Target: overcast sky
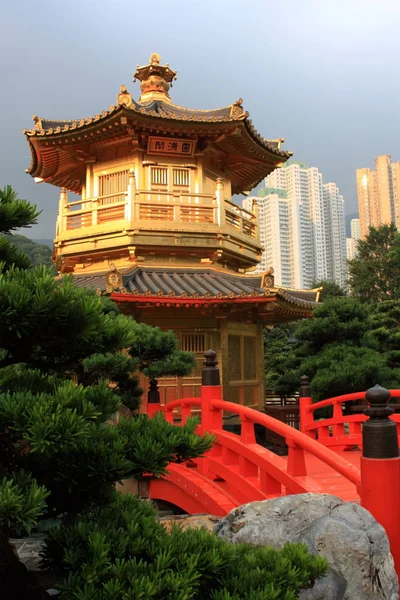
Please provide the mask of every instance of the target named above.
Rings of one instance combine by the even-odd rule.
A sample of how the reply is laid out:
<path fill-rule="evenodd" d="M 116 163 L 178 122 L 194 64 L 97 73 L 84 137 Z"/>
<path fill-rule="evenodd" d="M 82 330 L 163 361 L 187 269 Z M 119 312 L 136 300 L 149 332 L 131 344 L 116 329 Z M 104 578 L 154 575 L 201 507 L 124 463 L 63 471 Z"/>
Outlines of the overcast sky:
<path fill-rule="evenodd" d="M 355 168 L 373 165 L 374 156 L 384 153 L 392 154 L 392 160 L 400 160 L 400 0 L 112 0 L 15 0 L 4 3 L 1 10 L 0 63 L 0 96 L 1 134 L 0 187 L 10 183 L 22 197 L 38 204 L 43 211 L 39 224 L 31 232 L 25 230 L 29 237 L 53 237 L 59 191 L 53 186 L 35 184 L 25 171 L 31 161 L 22 129 L 31 127 L 33 113 L 46 118 L 65 119 L 90 117 L 114 104 L 121 84 L 125 84 L 137 100 L 140 86 L 131 82 L 137 64 L 147 64 L 150 54 L 156 52 L 178 72 L 178 79 L 171 91 L 173 102 L 192 108 L 213 108 L 227 105 L 242 97 L 256 128 L 265 138 L 285 137 L 285 148 L 294 152 L 294 158 L 320 168 L 326 181 L 335 181 L 344 195 L 348 214 L 357 210 Z"/>

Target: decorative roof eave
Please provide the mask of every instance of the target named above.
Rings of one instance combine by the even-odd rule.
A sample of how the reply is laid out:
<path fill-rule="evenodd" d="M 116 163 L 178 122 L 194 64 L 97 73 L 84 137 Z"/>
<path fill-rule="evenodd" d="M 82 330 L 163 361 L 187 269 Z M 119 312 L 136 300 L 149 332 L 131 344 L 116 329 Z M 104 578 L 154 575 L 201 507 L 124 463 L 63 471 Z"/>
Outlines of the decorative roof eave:
<path fill-rule="evenodd" d="M 311 316 L 315 304 L 304 301 L 289 301 L 286 299 L 282 302 L 278 295 L 273 293 L 269 295 L 255 297 L 250 295 L 241 297 L 235 296 L 234 298 L 226 297 L 219 298 L 217 297 L 193 297 L 161 296 L 141 294 L 133 294 L 126 291 L 121 292 L 112 292 L 110 296 L 111 300 L 123 303 L 147 304 L 149 306 L 163 306 L 168 305 L 189 307 L 223 305 L 250 305 L 255 307 L 274 303 L 274 307 L 280 312 L 287 312 L 299 316 Z"/>
<path fill-rule="evenodd" d="M 282 157 L 286 161 L 294 154 L 290 151 L 284 151 L 280 149 L 280 143 L 284 140 L 269 140 L 261 136 L 255 128 L 252 123 L 251 119 L 246 118 L 243 122 L 245 127 L 246 132 L 251 140 L 253 141 L 261 148 L 276 156 Z"/>
<path fill-rule="evenodd" d="M 130 104 L 111 105 L 109 109 L 85 119 L 61 121 L 48 120 L 36 116 L 32 117 L 36 125 L 31 129 L 24 129 L 23 132 L 27 138 L 47 138 L 51 136 L 62 136 L 89 128 L 96 125 L 111 116 L 115 117 L 118 113 L 126 113 L 128 117 L 133 113 L 139 116 L 150 118 L 150 123 L 154 119 L 176 122 L 207 123 L 213 130 L 219 125 L 225 123 L 243 123 L 243 128 L 251 140 L 261 149 L 286 160 L 293 154 L 279 149 L 281 140 L 271 141 L 264 138 L 259 134 L 248 117 L 249 113 L 243 110 L 239 101 L 222 109 L 204 110 L 185 109 L 177 105 L 168 105 L 168 113 L 163 108 L 164 104 L 154 102 L 148 105 L 141 105 L 134 102 Z M 216 113 L 221 113 L 225 111 L 224 116 L 216 116 Z M 48 122 L 53 127 L 45 127 Z M 172 112 L 175 107 L 177 112 Z"/>
<path fill-rule="evenodd" d="M 84 128 L 103 120 L 111 115 L 115 116 L 117 112 L 127 111 L 128 115 L 133 113 L 140 115 L 157 119 L 164 119 L 176 121 L 203 123 L 224 123 L 235 122 L 243 120 L 249 115 L 243 111 L 239 114 L 235 112 L 235 105 L 230 105 L 222 109 L 203 110 L 187 109 L 172 104 L 168 106 L 169 112 L 163 111 L 163 103 L 158 103 L 154 102 L 146 105 L 141 105 L 132 101 L 132 104 L 111 105 L 109 109 L 97 114 L 93 117 L 77 120 L 50 120 L 35 116 L 33 118 L 35 125 L 32 129 L 24 129 L 23 132 L 27 137 L 40 137 L 63 134 Z M 215 113 L 225 111 L 226 115 L 219 117 L 215 116 Z M 56 126 L 46 128 L 46 123 L 52 123 Z M 174 108 L 178 109 L 176 113 L 172 112 Z M 154 110 L 157 108 L 162 110 Z"/>

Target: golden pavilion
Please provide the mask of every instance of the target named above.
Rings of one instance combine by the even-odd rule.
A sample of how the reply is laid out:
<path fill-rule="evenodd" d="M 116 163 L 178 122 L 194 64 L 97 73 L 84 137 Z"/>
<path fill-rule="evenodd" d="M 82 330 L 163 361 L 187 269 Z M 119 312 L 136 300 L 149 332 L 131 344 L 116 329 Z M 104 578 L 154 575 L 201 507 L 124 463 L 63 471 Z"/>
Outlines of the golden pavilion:
<path fill-rule="evenodd" d="M 310 316 L 319 292 L 286 290 L 275 287 L 272 269 L 259 276 L 252 274 L 261 256 L 256 208 L 251 213 L 232 201 L 232 195 L 245 194 L 292 155 L 281 149 L 282 140 L 267 140 L 257 133 L 240 99 L 228 106 L 212 110 L 188 109 L 174 104 L 169 94 L 176 72 L 161 63 L 159 54 L 152 54 L 148 65 L 138 66 L 133 78 L 140 82 L 141 95 L 137 102 L 123 85 L 114 104 L 92 117 L 65 121 L 33 117 L 34 127 L 24 131 L 31 151 L 31 163 L 27 172 L 38 182 L 50 183 L 60 189 L 53 259 L 59 274 L 72 273 L 77 286 L 93 288 L 117 302 L 123 312 L 143 322 L 175 331 L 181 348 L 195 353 L 198 365 L 193 375 L 182 379 L 166 378 L 159 382 L 162 402 L 199 394 L 201 364 L 206 348 L 215 348 L 220 363 L 224 399 L 250 406 L 263 406 L 264 396 L 263 326 Z M 79 199 L 69 198 L 68 192 L 79 195 Z"/>

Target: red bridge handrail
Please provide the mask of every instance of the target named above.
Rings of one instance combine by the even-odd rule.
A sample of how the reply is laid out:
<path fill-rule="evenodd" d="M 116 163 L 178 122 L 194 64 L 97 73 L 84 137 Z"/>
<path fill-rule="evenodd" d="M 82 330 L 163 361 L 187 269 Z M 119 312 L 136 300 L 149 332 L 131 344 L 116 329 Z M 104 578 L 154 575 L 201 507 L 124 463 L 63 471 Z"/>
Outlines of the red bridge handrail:
<path fill-rule="evenodd" d="M 311 492 L 318 493 L 342 491 L 341 477 L 355 486 L 361 505 L 367 509 L 387 531 L 397 573 L 400 574 L 400 522 L 397 515 L 400 498 L 400 458 L 397 454 L 396 442 L 391 431 L 391 447 L 387 445 L 386 417 L 379 408 L 387 399 L 387 390 L 377 389 L 370 397 L 370 417 L 380 421 L 380 435 L 371 436 L 371 425 L 361 425 L 368 417 L 363 414 L 343 415 L 343 403 L 366 399 L 366 392 L 362 391 L 326 399 L 313 404 L 308 379 L 303 375 L 299 393 L 300 431 L 266 414 L 243 405 L 223 400 L 215 352 L 209 349 L 205 354 L 200 397 L 179 399 L 162 406 L 159 401 L 149 403 L 147 408 L 150 417 L 160 411 L 164 411 L 166 420 L 177 425 L 183 425 L 193 413 L 193 408 L 200 409 L 201 423 L 196 430 L 200 433 L 212 433 L 216 443 L 203 457 L 193 460 L 189 468 L 172 464 L 172 472 L 154 484 L 154 498 L 166 499 L 179 505 L 179 500 L 184 497 L 186 505 L 191 510 L 210 512 L 210 506 L 216 514 L 225 514 L 231 507 L 258 500 L 263 500 L 289 494 Z M 288 448 L 288 456 L 283 458 L 255 441 L 255 423 L 285 438 Z M 363 446 L 359 469 L 329 447 L 333 447 L 341 451 Z M 240 422 L 240 435 L 224 430 L 223 419 L 225 411 L 237 415 Z M 332 405 L 333 415 L 329 419 L 315 420 L 315 411 Z M 322 462 L 326 467 L 321 480 L 321 471 L 310 468 L 309 455 Z M 391 415 L 396 424 L 400 438 L 400 415 Z M 400 398 L 400 389 L 389 390 L 391 398 Z M 346 483 L 345 494 L 350 494 Z M 314 479 L 311 472 L 318 473 Z M 356 496 L 350 491 L 352 500 Z M 157 492 L 156 483 L 160 488 Z"/>
<path fill-rule="evenodd" d="M 293 441 L 298 447 L 310 453 L 345 477 L 359 488 L 361 482 L 360 471 L 350 463 L 342 458 L 336 453 L 323 445 L 286 424 L 269 416 L 247 407 L 223 400 L 212 400 L 211 403 L 213 409 L 223 410 L 235 413 L 253 423 L 257 423 L 282 436 Z M 215 434 L 219 432 L 215 431 L 211 432 Z"/>
<path fill-rule="evenodd" d="M 329 398 L 312 404 L 306 407 L 306 412 L 313 412 L 318 409 L 337 404 L 342 404 L 346 402 L 352 401 L 365 400 L 366 391 L 362 391 Z M 400 389 L 389 390 L 392 398 L 400 398 Z"/>

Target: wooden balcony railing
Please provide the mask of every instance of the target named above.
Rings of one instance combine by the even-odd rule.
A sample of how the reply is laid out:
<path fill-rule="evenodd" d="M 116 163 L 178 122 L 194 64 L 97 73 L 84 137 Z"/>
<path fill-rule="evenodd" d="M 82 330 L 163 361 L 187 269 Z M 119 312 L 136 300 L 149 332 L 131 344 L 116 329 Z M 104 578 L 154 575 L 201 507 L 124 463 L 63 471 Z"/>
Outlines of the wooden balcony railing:
<path fill-rule="evenodd" d="M 62 192 L 57 229 L 57 237 L 67 232 L 99 226 L 121 227 L 121 221 L 127 222 L 136 228 L 152 226 L 162 227 L 162 223 L 166 223 L 168 229 L 174 229 L 174 222 L 178 228 L 182 224 L 193 224 L 206 230 L 210 225 L 218 226 L 223 229 L 232 230 L 232 235 L 236 233 L 246 237 L 257 239 L 257 216 L 230 201 L 222 199 L 219 193 L 215 195 L 196 193 L 129 189 L 125 192 L 120 192 L 97 197 L 68 202 L 66 192 Z"/>
<path fill-rule="evenodd" d="M 173 193 L 166 191 L 157 191 L 139 190 L 136 195 L 135 208 L 135 220 L 144 221 L 148 220 L 155 221 L 166 221 L 180 223 L 197 223 L 218 224 L 217 204 L 217 200 L 215 196 L 200 193 L 192 194 L 184 192 L 178 193 Z"/>
<path fill-rule="evenodd" d="M 257 220 L 256 215 L 228 200 L 225 200 L 225 216 L 226 224 L 251 237 L 256 238 L 257 236 Z"/>

